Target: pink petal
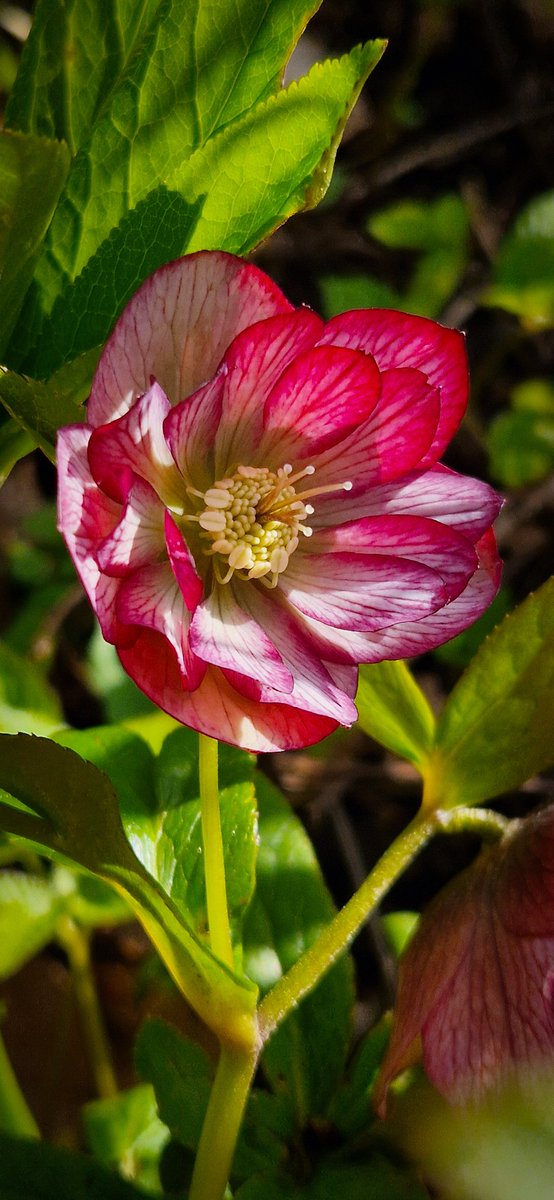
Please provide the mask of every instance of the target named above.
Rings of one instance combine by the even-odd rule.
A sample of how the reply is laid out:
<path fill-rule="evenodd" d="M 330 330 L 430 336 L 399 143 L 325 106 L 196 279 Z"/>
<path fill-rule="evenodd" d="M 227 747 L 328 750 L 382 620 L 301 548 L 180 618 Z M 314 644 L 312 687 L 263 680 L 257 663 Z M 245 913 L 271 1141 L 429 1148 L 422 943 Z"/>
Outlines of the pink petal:
<path fill-rule="evenodd" d="M 380 375 L 372 359 L 355 352 L 327 347 L 321 347 L 301 353 L 282 375 L 266 401 L 263 422 L 263 435 L 259 451 L 259 461 L 275 469 L 290 459 L 310 457 L 334 445 L 360 426 L 374 409 L 380 393 Z"/>
<path fill-rule="evenodd" d="M 215 377 L 168 412 L 163 425 L 164 435 L 174 460 L 184 480 L 184 486 L 191 485 L 203 492 L 214 482 L 215 477 L 213 447 L 221 416 L 222 399 L 225 385 L 225 375 L 219 371 Z"/>
<path fill-rule="evenodd" d="M 93 426 L 113 421 L 127 411 L 135 399 L 149 389 L 153 375 L 174 404 L 183 399 L 214 374 L 226 349 L 239 332 L 258 321 L 278 313 L 291 311 L 292 307 L 277 287 L 258 269 L 227 253 L 200 251 L 164 266 L 147 279 L 129 303 L 119 319 L 102 355 L 93 383 L 88 409 L 88 419 Z"/>
<path fill-rule="evenodd" d="M 374 309 L 348 312 L 334 318 L 326 325 L 322 343 L 345 346 L 363 351 L 373 356 L 381 370 L 397 367 L 413 367 L 424 373 L 431 385 L 440 389 L 440 418 L 433 442 L 422 461 L 422 465 L 430 465 L 440 457 L 459 425 L 466 408 L 468 391 L 468 373 L 463 334 L 446 328 L 429 319 L 388 310 Z"/>
<path fill-rule="evenodd" d="M 320 740 L 337 728 L 337 721 L 279 703 L 260 704 L 238 693 L 219 669 L 209 667 L 201 684 L 195 691 L 185 691 L 174 651 L 163 636 L 145 628 L 131 648 L 118 650 L 123 667 L 140 688 L 158 705 L 184 724 L 217 739 L 256 753 L 262 753 L 308 746 Z"/>
<path fill-rule="evenodd" d="M 121 507 L 99 491 L 91 475 L 88 463 L 87 450 L 91 434 L 90 428 L 83 424 L 64 428 L 58 433 L 58 526 L 64 538 L 86 592 L 99 620 L 106 641 L 114 642 L 125 635 L 118 623 L 115 610 L 118 582 L 105 576 L 97 566 L 96 553 L 99 546 L 119 522 Z"/>
<path fill-rule="evenodd" d="M 239 603 L 231 585 L 215 586 L 212 592 L 196 610 L 190 629 L 190 642 L 193 652 L 206 662 L 240 673 L 281 693 L 291 693 L 293 680 L 291 673 L 284 664 L 281 656 L 264 630 Z"/>
<path fill-rule="evenodd" d="M 369 631 L 381 629 L 410 618 L 416 620 L 436 610 L 445 601 L 445 587 L 439 574 L 424 565 L 387 555 L 361 555 L 341 553 L 322 556 L 303 553 L 293 556 L 286 571 L 279 579 L 279 586 L 291 606 L 307 616 L 339 630 Z"/>
<path fill-rule="evenodd" d="M 427 471 L 410 473 L 403 478 L 384 484 L 373 485 L 359 498 L 351 494 L 325 498 L 325 505 L 318 504 L 312 524 L 326 526 L 366 516 L 377 516 L 382 514 L 419 516 L 433 519 L 454 528 L 474 541 L 488 530 L 502 506 L 502 500 L 494 490 L 485 483 L 457 473 L 439 464 Z"/>
<path fill-rule="evenodd" d="M 385 515 L 361 520 L 332 528 L 316 531 L 310 541 L 310 552 L 318 555 L 346 551 L 373 554 L 396 555 L 400 558 L 422 563 L 439 573 L 447 588 L 447 599 L 451 600 L 460 593 L 477 567 L 477 555 L 471 542 L 456 531 L 438 522 L 411 516 L 389 516 Z"/>
<path fill-rule="evenodd" d="M 305 636 L 291 612 L 276 593 L 267 594 L 259 588 L 241 584 L 241 606 L 249 611 L 260 626 L 266 629 L 292 675 L 293 687 L 286 703 L 329 718 L 344 725 L 349 725 L 358 717 L 353 700 L 357 686 L 357 671 L 346 673 L 338 686 L 330 672 L 314 651 L 314 647 Z M 263 704 L 280 700 L 276 690 L 246 676 L 225 672 L 233 684 L 242 694 Z M 347 691 L 340 684 L 344 684 L 351 690 Z"/>
<path fill-rule="evenodd" d="M 151 485 L 165 504 L 181 505 L 183 499 L 184 485 L 173 459 L 163 433 L 163 421 L 170 408 L 169 401 L 160 387 L 155 382 L 130 411 L 118 420 L 95 429 L 90 439 L 88 453 L 91 472 L 98 486 L 110 496 L 121 503 L 125 501 L 132 472 Z"/>
<path fill-rule="evenodd" d="M 438 396 L 419 372 L 408 370 L 386 372 L 382 377 L 382 394 L 370 417 L 361 428 L 317 457 L 314 486 L 331 486 L 349 480 L 353 485 L 352 490 L 318 497 L 314 517 L 310 523 L 315 527 L 347 521 L 365 514 L 367 491 L 382 482 L 393 479 L 411 470 L 421 459 L 434 435 L 438 414 Z"/>
<path fill-rule="evenodd" d="M 215 445 L 215 464 L 216 478 L 223 476 L 238 465 L 269 464 L 257 454 L 264 427 L 264 401 L 287 367 L 309 347 L 313 346 L 323 327 L 321 320 L 307 308 L 273 317 L 244 330 L 234 341 L 225 355 L 221 368 L 225 376 L 221 422 Z"/>
<path fill-rule="evenodd" d="M 164 549 L 164 510 L 158 496 L 151 486 L 142 479 L 135 476 L 127 495 L 120 521 L 109 535 L 99 544 L 96 555 L 98 565 L 105 574 L 116 577 L 123 577 L 135 569 L 159 558 Z M 103 494 L 97 489 L 99 497 Z"/>
<path fill-rule="evenodd" d="M 170 514 L 166 511 L 164 521 L 165 541 L 170 564 L 189 612 L 194 612 L 202 598 L 204 587 L 203 582 L 197 572 L 194 559 L 182 535 Z"/>
<path fill-rule="evenodd" d="M 189 644 L 189 628 L 191 619 L 178 584 L 169 563 L 162 563 L 141 568 L 121 583 L 117 600 L 117 611 L 119 619 L 125 624 L 154 630 L 164 636 L 176 654 L 181 676 L 181 687 L 192 689 L 198 687 L 205 673 L 205 664 L 194 655 Z M 147 690 L 148 696 L 153 694 Z"/>

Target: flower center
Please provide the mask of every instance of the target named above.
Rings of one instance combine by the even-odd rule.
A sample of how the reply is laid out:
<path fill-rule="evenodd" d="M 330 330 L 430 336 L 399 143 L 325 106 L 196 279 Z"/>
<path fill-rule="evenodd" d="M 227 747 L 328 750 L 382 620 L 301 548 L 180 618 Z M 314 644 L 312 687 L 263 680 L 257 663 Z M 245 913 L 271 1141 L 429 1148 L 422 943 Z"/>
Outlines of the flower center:
<path fill-rule="evenodd" d="M 290 463 L 274 472 L 264 467 L 239 466 L 233 476 L 217 480 L 204 494 L 191 487 L 186 490 L 204 502 L 204 509 L 188 519 L 197 521 L 202 531 L 199 535 L 205 543 L 204 553 L 214 557 L 214 571 L 220 584 L 228 583 L 236 571 L 242 579 L 261 579 L 267 587 L 276 587 L 279 575 L 286 569 L 290 557 L 299 544 L 299 535 L 310 537 L 313 531 L 305 521 L 314 511 L 313 506 L 305 501 L 314 495 L 342 489 L 351 490 L 351 482 L 297 492 L 294 485 L 307 476 L 314 474 L 315 468 L 310 465 L 293 475 Z"/>

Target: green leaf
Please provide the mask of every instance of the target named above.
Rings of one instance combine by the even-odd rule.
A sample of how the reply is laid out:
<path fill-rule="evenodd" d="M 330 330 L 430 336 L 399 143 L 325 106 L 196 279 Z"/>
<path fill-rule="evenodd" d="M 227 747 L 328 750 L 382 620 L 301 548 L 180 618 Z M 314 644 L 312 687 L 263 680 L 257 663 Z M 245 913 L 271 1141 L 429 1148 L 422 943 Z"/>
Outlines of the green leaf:
<path fill-rule="evenodd" d="M 58 919 L 64 908 L 64 900 L 56 891 L 49 880 L 27 875 L 22 872 L 6 870 L 0 873 L 0 979 L 5 979 L 18 970 L 52 939 Z"/>
<path fill-rule="evenodd" d="M 16 736 L 0 735 L 0 805 L 0 818 L 5 831 L 27 840 L 33 847 L 70 861 L 115 884 L 128 899 L 186 998 L 219 1037 L 251 1046 L 256 989 L 224 967 L 198 939 L 182 915 L 134 855 L 121 826 L 117 796 L 107 776 L 73 752 L 46 739 L 21 734 Z M 131 784 L 121 782 L 122 790 Z"/>
<path fill-rule="evenodd" d="M 323 300 L 323 310 L 327 319 L 352 309 L 379 307 L 398 308 L 401 302 L 400 295 L 387 284 L 369 275 L 326 275 L 318 278 Z"/>
<path fill-rule="evenodd" d="M 151 1200 L 151 1195 L 124 1181 L 115 1174 L 91 1159 L 44 1143 L 37 1143 L 21 1138 L 10 1138 L 0 1133 L 0 1200 Z"/>
<path fill-rule="evenodd" d="M 554 190 L 534 198 L 521 213 L 501 244 L 495 263 L 492 282 L 482 298 L 487 304 L 501 307 L 516 314 L 530 330 L 553 326 L 554 322 Z"/>
<path fill-rule="evenodd" d="M 8 417 L 6 413 L 0 413 L 0 487 L 3 485 L 17 462 L 35 449 L 36 443 L 33 437 L 21 428 L 18 422 Z"/>
<path fill-rule="evenodd" d="M 52 878 L 53 887 L 63 897 L 65 908 L 76 922 L 84 928 L 94 928 L 100 926 L 109 927 L 131 920 L 132 914 L 126 901 L 115 889 L 93 875 L 84 873 L 70 867 L 58 865 L 54 868 Z"/>
<path fill-rule="evenodd" d="M 411 762 L 420 770 L 424 767 L 433 743 L 435 727 L 435 718 L 424 694 L 417 684 L 406 663 L 399 662 L 384 662 L 360 667 L 359 686 L 356 700 L 359 716 L 359 723 L 363 731 L 390 750 Z"/>
<path fill-rule="evenodd" d="M 356 48 L 343 58 L 315 65 L 308 75 L 250 111 L 246 116 L 228 126 L 174 172 L 167 183 L 192 199 L 205 195 L 203 209 L 188 250 L 219 247 L 238 254 L 247 252 L 294 213 L 317 204 L 329 185 L 337 147 L 347 118 L 365 81 L 383 53 L 384 42 L 372 42 Z"/>
<path fill-rule="evenodd" d="M 32 278 L 37 258 L 65 180 L 69 164 L 69 154 L 66 146 L 58 142 L 5 131 L 0 131 L 0 279 L 2 290 L 2 305 L 0 311 L 0 356 L 2 356 L 8 340 L 17 320 L 25 294 Z"/>
<path fill-rule="evenodd" d="M 36 727 L 33 722 L 39 724 L 43 732 L 50 732 L 63 724 L 63 719 L 56 695 L 44 678 L 38 665 L 17 654 L 6 645 L 0 641 L 0 731 L 5 732 L 32 732 Z"/>
<path fill-rule="evenodd" d="M 85 411 L 79 408 L 68 396 L 58 392 L 51 385 L 19 375 L 14 372 L 0 368 L 0 400 L 8 412 L 33 439 L 34 443 L 40 447 L 51 461 L 55 462 L 56 435 L 59 428 L 64 425 L 77 423 L 85 419 Z"/>
<path fill-rule="evenodd" d="M 393 249 L 411 249 L 421 252 L 407 288 L 402 297 L 402 308 L 406 311 L 430 317 L 437 317 L 457 286 L 467 261 L 469 227 L 464 204 L 457 195 L 444 195 L 431 204 L 408 199 L 399 202 L 371 216 L 368 222 L 368 232 Z"/>
<path fill-rule="evenodd" d="M 491 475 L 504 486 L 517 488 L 546 478 L 554 468 L 554 403 L 550 413 L 525 410 L 506 412 L 497 416 L 491 424 L 488 435 Z"/>
<path fill-rule="evenodd" d="M 88 1103 L 83 1110 L 83 1121 L 88 1142 L 94 1156 L 104 1165 L 115 1167 L 139 1183 L 155 1191 L 160 1191 L 158 1163 L 163 1146 L 168 1140 L 168 1129 L 159 1119 L 154 1091 L 150 1085 L 144 1084 L 120 1093 L 116 1096 Z"/>
<path fill-rule="evenodd" d="M 154 1086 L 161 1119 L 181 1145 L 194 1153 L 197 1149 L 213 1081 L 214 1070 L 210 1061 L 200 1048 L 165 1022 L 157 1019 L 145 1023 L 138 1036 L 135 1054 L 138 1073 Z M 254 1088 L 249 1096 L 240 1136 L 233 1163 L 233 1178 L 243 1179 L 254 1173 L 274 1166 L 285 1153 L 283 1138 L 292 1136 L 293 1128 L 288 1107 L 280 1098 Z"/>
<path fill-rule="evenodd" d="M 184 253 L 201 210 L 202 198 L 188 205 L 179 193 L 160 185 L 123 218 L 88 261 L 78 277 L 64 287 L 53 305 L 52 311 L 41 327 L 39 344 L 27 354 L 23 367 L 41 378 L 46 378 L 68 361 L 104 343 L 122 310 L 141 284 L 154 270 Z"/>
<path fill-rule="evenodd" d="M 199 198 L 205 186 L 189 194 L 197 179 L 185 167 L 194 151 L 206 145 L 220 129 L 228 129 L 278 88 L 284 63 L 317 2 L 307 0 L 237 0 L 225 6 L 205 0 L 148 0 L 138 10 L 134 0 L 106 0 L 98 14 L 88 0 L 41 2 L 22 62 L 21 75 L 8 111 L 8 122 L 23 128 L 49 130 L 68 138 L 75 157 L 35 278 L 35 286 L 15 340 L 20 352 L 35 340 L 43 316 L 49 313 L 64 284 L 73 281 L 109 234 L 161 181 L 172 189 L 171 177 L 184 168 L 186 177 L 177 189 L 186 200 Z M 208 186 L 214 189 L 218 208 L 218 180 L 208 177 Z"/>
<path fill-rule="evenodd" d="M 390 1031 L 390 1021 L 384 1018 L 362 1040 L 350 1065 L 347 1079 L 338 1090 L 330 1105 L 329 1118 L 345 1138 L 355 1138 L 368 1129 L 374 1119 L 371 1106 L 371 1095 L 389 1039 Z"/>
<path fill-rule="evenodd" d="M 152 1085 L 155 1091 L 160 1118 L 182 1145 L 193 1151 L 197 1149 L 213 1080 L 213 1068 L 205 1053 L 198 1046 L 162 1020 L 154 1019 L 145 1023 L 138 1036 L 135 1048 L 135 1061 L 140 1077 Z"/>
<path fill-rule="evenodd" d="M 327 1156 L 317 1165 L 311 1178 L 303 1185 L 296 1182 L 283 1170 L 272 1174 L 250 1179 L 234 1193 L 236 1200 L 259 1200 L 263 1196 L 264 1200 L 337 1200 L 346 1196 L 350 1200 L 428 1200 L 428 1192 L 418 1181 L 409 1169 L 399 1167 L 379 1151 L 374 1151 L 366 1157 L 357 1156 L 355 1161 L 350 1161 L 343 1155 Z"/>
<path fill-rule="evenodd" d="M 435 748 L 429 763 L 426 784 L 427 803 L 441 807 L 478 803 L 519 785 L 533 774 L 550 766 L 554 761 L 554 743 L 552 737 L 552 716 L 554 701 L 554 582 L 553 578 L 505 618 L 485 642 L 451 694 L 437 727 Z"/>
<path fill-rule="evenodd" d="M 259 807 L 260 839 L 256 891 L 245 921 L 244 947 L 246 971 L 265 992 L 298 958 L 333 916 L 334 908 L 321 876 L 312 847 L 300 822 L 277 791 L 262 774 L 257 774 L 256 787 Z M 277 1092 L 286 1081 L 300 1126 L 311 1116 L 324 1113 L 342 1071 L 349 1041 L 353 991 L 350 957 L 344 956 L 273 1036 L 266 1047 L 263 1059 L 266 1074 Z"/>

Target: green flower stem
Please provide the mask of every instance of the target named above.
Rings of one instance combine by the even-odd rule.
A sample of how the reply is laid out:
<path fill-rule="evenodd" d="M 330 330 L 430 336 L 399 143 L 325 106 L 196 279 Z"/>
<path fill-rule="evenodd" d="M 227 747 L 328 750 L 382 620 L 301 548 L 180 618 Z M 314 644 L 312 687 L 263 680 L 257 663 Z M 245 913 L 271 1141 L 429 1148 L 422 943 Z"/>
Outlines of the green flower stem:
<path fill-rule="evenodd" d="M 436 816 L 420 813 L 416 817 L 390 846 L 358 890 L 321 933 L 312 945 L 264 998 L 258 1010 L 260 1036 L 263 1043 L 304 996 L 311 991 L 340 954 L 346 949 L 383 896 L 416 856 L 437 829 Z"/>
<path fill-rule="evenodd" d="M 118 1088 L 93 976 L 88 935 L 68 916 L 62 916 L 59 921 L 56 930 L 57 939 L 66 952 L 74 989 L 98 1096 L 104 1100 L 117 1094 Z"/>
<path fill-rule="evenodd" d="M 36 1139 L 40 1137 L 40 1132 L 32 1114 L 22 1093 L 7 1054 L 2 1038 L 0 1036 L 0 1130 L 11 1135 Z"/>
<path fill-rule="evenodd" d="M 202 827 L 208 921 L 212 950 L 229 968 L 234 969 L 233 955 L 228 912 L 218 786 L 218 742 L 209 736 L 199 733 L 199 771 Z"/>
<path fill-rule="evenodd" d="M 220 1200 L 224 1195 L 245 1107 L 257 1061 L 257 1053 L 249 1054 L 222 1047 L 198 1149 L 188 1200 Z"/>

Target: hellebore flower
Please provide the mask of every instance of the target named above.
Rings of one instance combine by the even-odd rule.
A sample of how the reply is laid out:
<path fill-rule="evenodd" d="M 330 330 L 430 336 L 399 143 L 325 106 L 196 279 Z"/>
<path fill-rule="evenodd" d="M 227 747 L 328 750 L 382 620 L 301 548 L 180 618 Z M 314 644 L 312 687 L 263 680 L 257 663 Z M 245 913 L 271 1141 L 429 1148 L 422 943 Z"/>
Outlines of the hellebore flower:
<path fill-rule="evenodd" d="M 355 719 L 356 664 L 413 655 L 449 639 L 480 615 L 496 593 L 499 570 L 491 527 L 500 500 L 489 487 L 436 464 L 459 423 L 466 405 L 467 373 L 462 336 L 428 320 L 380 310 L 349 312 L 324 324 L 310 309 L 294 309 L 263 272 L 224 252 L 199 252 L 159 269 L 141 287 L 119 319 L 100 359 L 88 405 L 88 423 L 62 429 L 59 439 L 59 524 L 106 638 L 115 645 L 124 668 L 144 692 L 178 720 L 210 735 L 258 752 L 307 745 Z"/>
<path fill-rule="evenodd" d="M 378 1111 L 384 1113 L 387 1089 L 393 1078 L 422 1055 L 428 1078 L 454 1104 L 479 1101 L 487 1091 L 516 1077 L 520 1084 L 536 1080 L 537 1069 L 554 1056 L 554 806 L 524 820 L 512 822 L 502 841 L 482 852 L 477 861 L 442 890 L 427 909 L 401 963 L 391 1042 L 382 1064 L 375 1100 Z"/>

